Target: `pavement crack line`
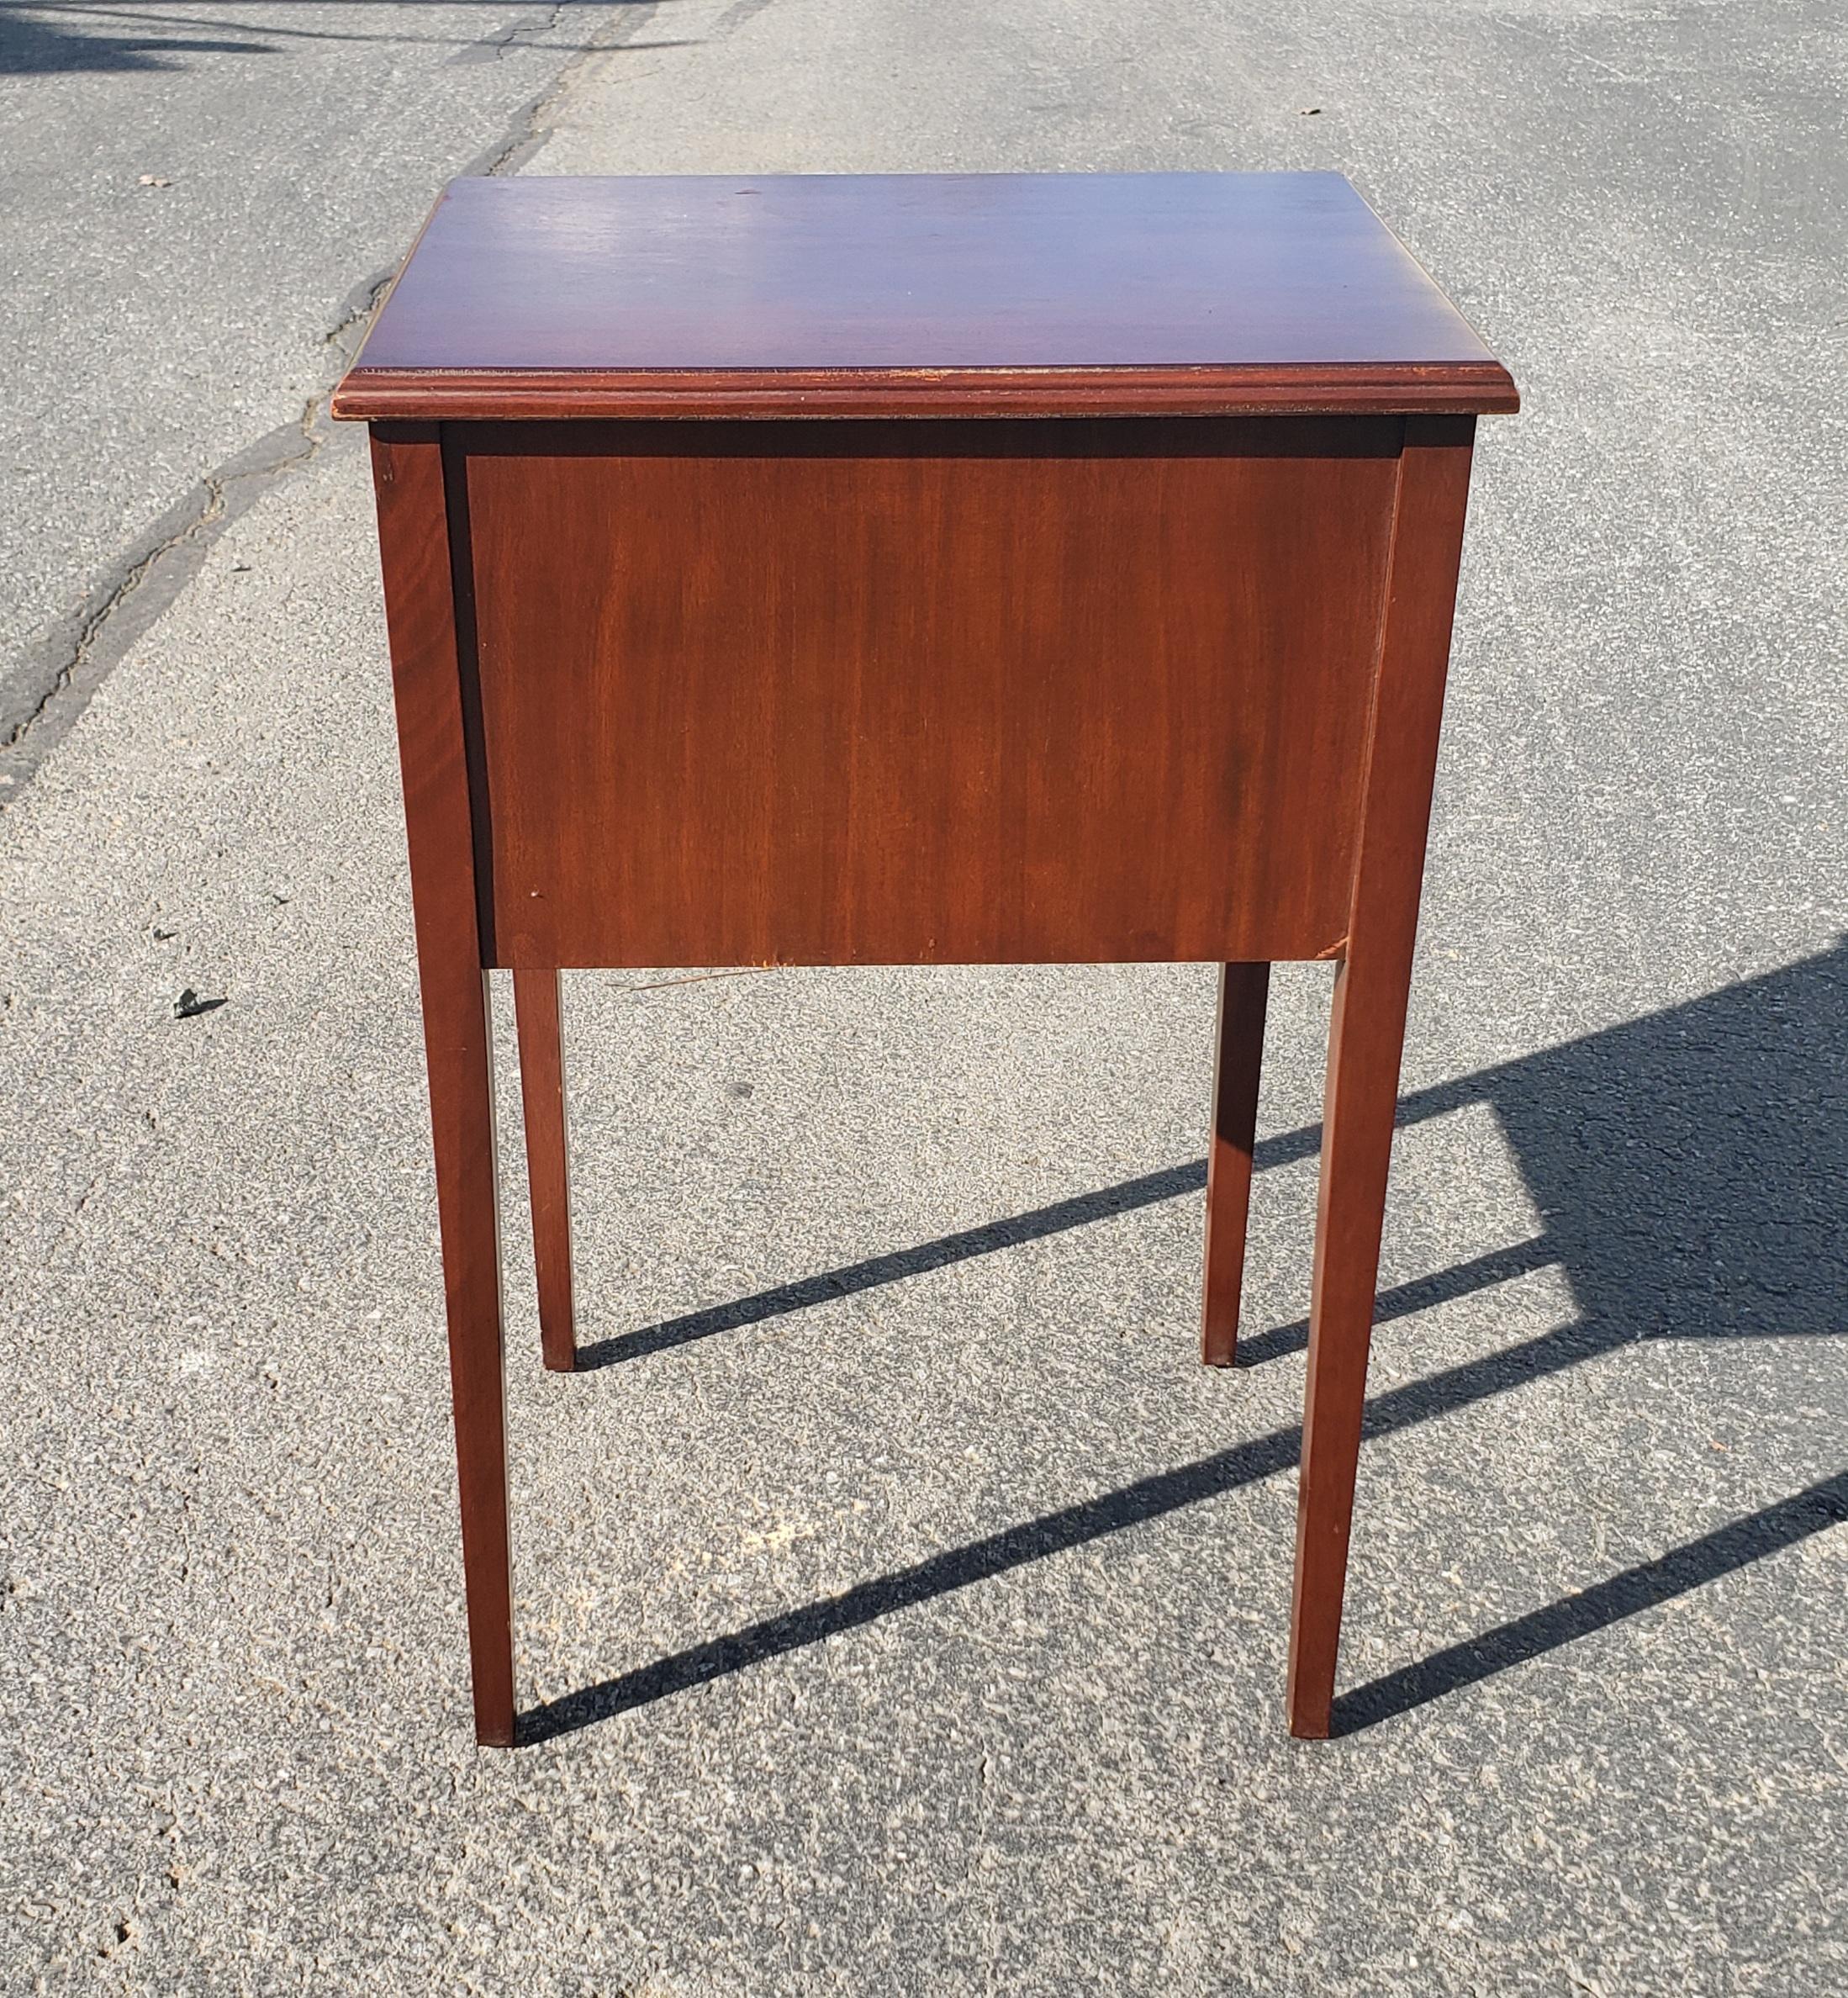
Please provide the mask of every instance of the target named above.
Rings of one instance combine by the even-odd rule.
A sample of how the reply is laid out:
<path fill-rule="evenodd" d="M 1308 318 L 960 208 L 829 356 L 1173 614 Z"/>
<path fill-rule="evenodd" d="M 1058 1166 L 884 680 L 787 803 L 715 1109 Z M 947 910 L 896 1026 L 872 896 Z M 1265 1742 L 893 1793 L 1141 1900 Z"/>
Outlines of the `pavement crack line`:
<path fill-rule="evenodd" d="M 205 473 L 176 505 L 157 519 L 125 552 L 113 577 L 94 588 L 73 616 L 29 657 L 24 695 L 0 718 L 0 810 L 15 800 L 51 749 L 66 737 L 110 669 L 156 622 L 202 568 L 205 555 L 223 531 L 286 475 L 312 460 L 326 439 L 320 420 L 325 393 L 309 399 L 300 417 L 276 429 Z"/>
<path fill-rule="evenodd" d="M 508 50 L 541 44 L 556 29 L 567 9 L 581 0 L 556 0 L 544 20 L 535 22 L 523 16 L 475 40 L 467 43 L 446 59 L 446 66 L 498 61 Z"/>
<path fill-rule="evenodd" d="M 552 128 L 542 122 L 568 85 L 578 68 L 591 57 L 629 44 L 648 25 L 658 11 L 658 0 L 645 4 L 622 4 L 611 10 L 611 18 L 560 68 L 545 90 L 528 103 L 516 116 L 512 130 L 500 143 L 486 150 L 462 171 L 462 177 L 490 177 L 515 171 L 552 135 Z M 577 0 L 560 0 L 541 33 L 551 33 Z"/>
<path fill-rule="evenodd" d="M 0 812 L 18 801 L 47 757 L 69 733 L 109 673 L 200 573 L 209 551 L 224 531 L 276 486 L 314 459 L 329 440 L 326 405 L 335 383 L 331 380 L 305 402 L 301 414 L 214 467 L 124 549 L 106 576 L 28 653 L 8 695 L 0 698 Z M 607 22 L 562 64 L 545 90 L 517 111 L 510 130 L 461 169 L 457 177 L 491 177 L 515 171 L 552 135 L 543 121 L 582 62 L 632 40 L 657 11 L 648 4 L 612 7 Z M 365 279 L 343 299 L 319 345 L 336 357 L 343 373 L 395 276 L 396 267 Z M 579 0 L 559 0 L 534 37 L 552 33 Z"/>
<path fill-rule="evenodd" d="M 349 360 L 359 343 L 353 338 L 356 330 L 362 334 L 397 273 L 395 265 L 378 272 L 351 290 L 338 309 L 335 323 L 323 336 L 321 345 L 340 349 L 343 361 Z"/>

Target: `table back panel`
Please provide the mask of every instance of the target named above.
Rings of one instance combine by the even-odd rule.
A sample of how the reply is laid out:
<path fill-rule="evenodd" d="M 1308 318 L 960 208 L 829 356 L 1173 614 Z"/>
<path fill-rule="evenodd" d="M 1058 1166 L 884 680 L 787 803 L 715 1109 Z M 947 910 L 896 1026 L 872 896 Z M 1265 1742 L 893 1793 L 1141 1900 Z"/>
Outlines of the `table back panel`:
<path fill-rule="evenodd" d="M 810 964 L 1285 959 L 1331 955 L 1345 938 L 1403 427 L 1399 419 L 1255 419 L 450 424 L 442 431 L 486 961 L 525 968 L 789 962 Z"/>

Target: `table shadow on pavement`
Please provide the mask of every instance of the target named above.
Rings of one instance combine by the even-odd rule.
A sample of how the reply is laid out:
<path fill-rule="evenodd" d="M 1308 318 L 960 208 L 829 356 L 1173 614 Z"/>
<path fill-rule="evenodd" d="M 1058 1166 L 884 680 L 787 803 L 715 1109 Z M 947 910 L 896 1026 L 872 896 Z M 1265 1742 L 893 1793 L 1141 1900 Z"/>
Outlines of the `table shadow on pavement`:
<path fill-rule="evenodd" d="M 1544 1225 L 1541 1237 L 1381 1293 L 1375 1323 L 1407 1315 L 1543 1266 L 1559 1266 L 1570 1283 L 1580 1316 L 1543 1335 L 1377 1395 L 1367 1404 L 1366 1435 L 1386 1436 L 1643 1340 L 1804 1338 L 1848 1331 L 1848 1271 L 1840 1192 L 1848 1183 L 1848 944 L 1639 1020 L 1407 1096 L 1398 1107 L 1402 1128 L 1476 1104 L 1493 1108 Z M 521 1717 L 522 1742 L 553 1737 L 1287 1470 L 1296 1462 L 1301 1430 L 1291 1426 L 960 1546 L 546 1703 Z M 1352 1733 L 1540 1656 L 1848 1520 L 1848 1469 L 1593 1585 L 1346 1693 L 1335 1704 L 1336 1733 Z M 1205 1166 L 1195 1161 L 589 1346 L 582 1366 L 630 1359 L 1201 1189 Z M 1307 1328 L 1301 1322 L 1243 1341 L 1240 1364 L 1255 1365 L 1302 1347 Z M 1262 1143 L 1260 1169 L 1312 1155 L 1320 1132 L 1310 1127 Z"/>
<path fill-rule="evenodd" d="M 273 0 L 257 0 L 254 9 L 230 5 L 168 14 L 82 4 L 80 0 L 0 0 L 0 77 L 176 71 L 194 66 L 182 59 L 191 56 L 284 54 L 300 43 L 372 43 L 455 49 L 449 61 L 494 61 L 501 50 L 519 44 L 534 31 L 517 18 L 510 27 L 498 20 L 506 0 L 373 0 L 382 19 L 404 18 L 406 7 L 441 4 L 451 15 L 467 4 L 492 5 L 494 28 L 480 38 L 327 24 L 343 9 L 325 8 L 320 26 L 285 20 Z M 599 50 L 603 44 L 546 42 L 536 45 L 546 53 L 565 57 Z M 238 40 L 171 33 L 191 26 L 231 30 Z M 119 25 L 139 21 L 155 31 L 120 33 Z M 649 0 L 605 0 L 608 5 L 647 5 Z"/>

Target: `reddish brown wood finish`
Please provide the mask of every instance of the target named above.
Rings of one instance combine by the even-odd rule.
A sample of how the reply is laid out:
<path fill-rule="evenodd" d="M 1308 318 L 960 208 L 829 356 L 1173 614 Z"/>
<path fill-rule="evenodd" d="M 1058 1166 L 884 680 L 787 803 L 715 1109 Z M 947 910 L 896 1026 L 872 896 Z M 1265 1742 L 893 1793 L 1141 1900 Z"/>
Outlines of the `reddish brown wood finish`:
<path fill-rule="evenodd" d="M 1503 368 L 1459 364 L 1442 367 L 1344 366 L 1316 372 L 1277 367 L 1221 368 L 916 371 L 590 371 L 488 370 L 443 373 L 374 368 L 349 373 L 336 392 L 335 414 L 341 418 L 490 420 L 689 418 L 983 418 L 1281 415 L 1375 415 L 1415 412 L 1513 413 L 1518 404 Z"/>
<path fill-rule="evenodd" d="M 1328 1734 L 1402 1049 L 1471 458 L 1473 419 L 1429 419 L 1409 424 L 1401 469 L 1390 583 L 1368 756 L 1368 774 L 1347 955 L 1336 976 L 1326 1091 L 1299 1496 L 1296 1571 L 1288 1669 L 1288 1717 L 1292 1734 L 1315 1738 Z"/>
<path fill-rule="evenodd" d="M 1207 1163 L 1202 1320 L 1202 1360 L 1208 1366 L 1229 1366 L 1234 1363 L 1242 1291 L 1270 969 L 1268 963 L 1226 964 L 1222 968 L 1216 1041 L 1212 1120 Z"/>
<path fill-rule="evenodd" d="M 492 851 L 490 962 L 518 966 L 1264 959 L 1331 955 L 1346 934 L 1365 738 L 1397 475 L 1397 420 L 451 426 L 451 499 L 464 492 Z"/>
<path fill-rule="evenodd" d="M 513 975 L 543 1363 L 555 1372 L 575 1370 L 568 1159 L 562 1039 L 560 976 L 556 971 L 517 970 Z"/>
<path fill-rule="evenodd" d="M 1505 370 L 1344 178 L 1328 173 L 1118 175 L 676 177 L 456 181 L 442 197 L 334 405 L 337 416 L 487 418 L 687 415 L 996 415 L 1513 410 L 1516 394 Z"/>
<path fill-rule="evenodd" d="M 429 1058 L 478 1736 L 514 1738 L 500 1301 L 485 967 L 515 968 L 546 1362 L 571 1363 L 571 1276 L 557 972 L 574 965 L 1202 959 L 1224 966 L 1209 1185 L 1203 1356 L 1222 1364 L 1235 1348 L 1269 960 L 1338 955 L 1314 1275 L 1287 1704 L 1294 1733 L 1328 1732 L 1392 1126 L 1473 435 L 1472 411 L 1515 407 L 1512 383 L 1357 198 L 1326 176 L 457 184 L 437 211 L 335 412 L 497 420 L 375 426 L 374 455 Z"/>
<path fill-rule="evenodd" d="M 502 1309 L 488 1002 L 473 871 L 471 797 L 440 443 L 432 427 L 383 426 L 372 433 L 374 478 L 409 852 L 444 1268 L 476 1730 L 483 1745 L 512 1745 L 515 1717 L 504 1407 Z"/>

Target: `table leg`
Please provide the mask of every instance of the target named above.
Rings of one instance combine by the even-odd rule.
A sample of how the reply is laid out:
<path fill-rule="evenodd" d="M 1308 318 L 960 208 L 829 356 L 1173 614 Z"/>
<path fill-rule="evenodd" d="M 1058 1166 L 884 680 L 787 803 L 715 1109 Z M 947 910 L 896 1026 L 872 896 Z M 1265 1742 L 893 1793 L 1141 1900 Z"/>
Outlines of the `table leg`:
<path fill-rule="evenodd" d="M 573 1372 L 575 1361 L 568 1170 L 561 1023 L 561 976 L 557 971 L 516 970 L 513 974 L 542 1352 L 545 1366 L 553 1371 Z"/>
<path fill-rule="evenodd" d="M 1202 1322 L 1202 1360 L 1207 1366 L 1230 1366 L 1235 1356 L 1246 1245 L 1254 1137 L 1270 970 L 1268 963 L 1226 964 L 1222 968 L 1217 1035 L 1212 1118 L 1207 1165 Z"/>
<path fill-rule="evenodd" d="M 1325 1103 L 1299 1496 L 1295 1598 L 1291 1631 L 1287 1700 L 1291 1732 L 1320 1738 L 1329 1731 L 1398 1081 L 1471 457 L 1473 418 L 1408 418 L 1404 435 L 1349 933 L 1334 991 Z"/>
<path fill-rule="evenodd" d="M 1291 1631 L 1288 1702 L 1291 1733 L 1323 1737 L 1329 1730 L 1407 996 L 1406 980 L 1350 959 L 1337 972 L 1326 1095 L 1299 1495 L 1295 1602 Z"/>
<path fill-rule="evenodd" d="M 487 975 L 477 966 L 438 965 L 420 948 L 426 1048 L 446 1292 L 467 1618 L 478 1740 L 486 1746 L 512 1746 L 515 1730 L 510 1559 L 504 1427 L 504 1340 Z"/>
<path fill-rule="evenodd" d="M 446 1297 L 476 1734 L 481 1743 L 510 1747 L 515 1736 L 510 1566 L 504 1430 L 503 1335 L 489 1001 L 474 861 L 474 822 L 441 447 L 435 425 L 378 425 L 373 431 L 373 461 L 422 1002 Z"/>

